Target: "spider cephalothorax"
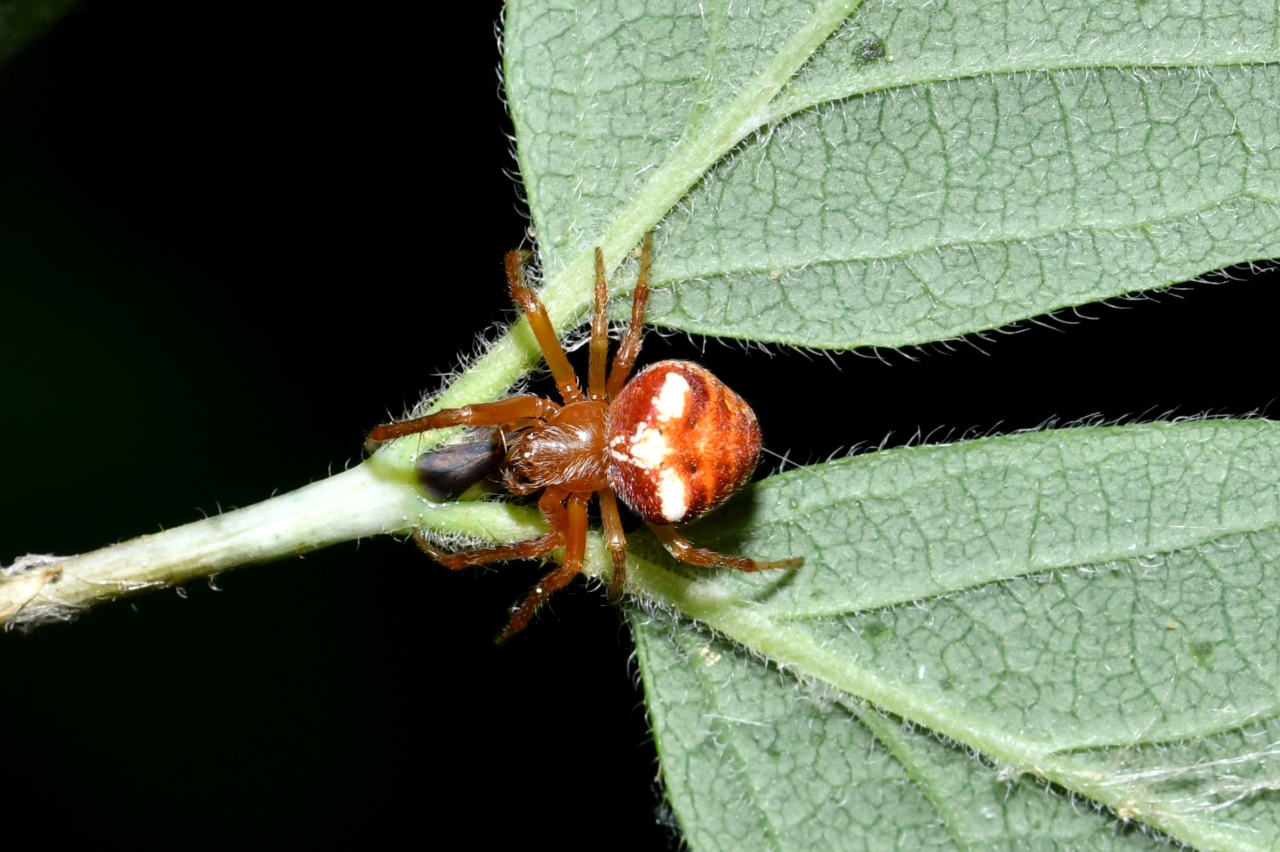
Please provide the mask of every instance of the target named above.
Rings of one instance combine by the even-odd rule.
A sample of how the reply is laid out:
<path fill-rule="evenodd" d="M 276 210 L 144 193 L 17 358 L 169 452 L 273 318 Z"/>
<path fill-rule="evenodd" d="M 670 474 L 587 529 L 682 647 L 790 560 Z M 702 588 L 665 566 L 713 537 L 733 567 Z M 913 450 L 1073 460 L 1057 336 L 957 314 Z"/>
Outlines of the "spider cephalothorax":
<path fill-rule="evenodd" d="M 694 547 L 671 526 L 692 521 L 722 504 L 752 476 L 760 450 L 760 433 L 754 413 L 743 400 L 706 369 L 687 361 L 663 361 L 650 366 L 628 381 L 641 344 L 643 316 L 647 300 L 651 239 L 645 236 L 629 327 L 606 375 L 608 342 L 607 295 L 603 256 L 596 250 L 596 277 L 586 393 L 581 389 L 540 300 L 524 281 L 522 253 L 509 252 L 505 263 L 512 295 L 525 313 L 564 402 L 528 395 L 441 411 L 420 418 L 378 427 L 369 434 L 373 442 L 450 426 L 496 427 L 508 447 L 498 468 L 509 490 L 522 496 L 542 491 L 538 507 L 548 522 L 547 534 L 522 542 L 451 554 L 437 552 L 421 534 L 414 536 L 426 551 L 452 570 L 505 559 L 539 557 L 562 545 L 566 551 L 561 565 L 545 577 L 516 609 L 499 642 L 522 630 L 545 599 L 581 571 L 587 534 L 587 503 L 595 494 L 614 568 L 611 590 L 619 591 L 625 580 L 625 540 L 617 502 L 618 498 L 644 520 L 675 559 L 697 565 L 750 571 L 798 565 L 799 559 L 764 563 Z M 451 459 L 442 465 L 451 476 Z"/>

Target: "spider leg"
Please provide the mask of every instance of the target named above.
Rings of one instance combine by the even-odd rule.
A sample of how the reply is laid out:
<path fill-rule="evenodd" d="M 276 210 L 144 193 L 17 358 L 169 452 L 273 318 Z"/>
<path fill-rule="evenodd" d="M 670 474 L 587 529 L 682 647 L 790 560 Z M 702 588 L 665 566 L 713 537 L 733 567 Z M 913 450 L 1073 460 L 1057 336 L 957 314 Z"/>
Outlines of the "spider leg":
<path fill-rule="evenodd" d="M 428 541 L 420 529 L 413 532 L 414 540 L 426 554 L 450 570 L 457 570 L 497 561 L 524 558 L 535 558 L 546 554 L 561 544 L 559 533 L 548 533 L 536 538 L 516 543 L 453 553 L 447 553 L 438 549 Z"/>
<path fill-rule="evenodd" d="M 426 431 L 454 426 L 494 426 L 525 419 L 544 421 L 550 418 L 560 407 L 550 400 L 530 395 L 522 395 L 488 403 L 483 403 L 451 409 L 445 409 L 420 418 L 380 426 L 371 431 L 368 437 L 368 441 L 379 442 Z"/>
<path fill-rule="evenodd" d="M 421 530 L 414 530 L 414 540 L 424 552 L 448 569 L 455 570 L 503 560 L 540 557 L 563 544 L 566 526 L 566 514 L 562 503 L 566 495 L 562 489 L 548 488 L 539 500 L 539 509 L 547 520 L 549 529 L 546 534 L 521 542 L 452 553 L 443 552 L 429 542 Z"/>
<path fill-rule="evenodd" d="M 587 502 L 590 494 L 575 493 L 569 496 L 564 534 L 565 555 L 562 564 L 547 575 L 539 582 L 514 612 L 509 623 L 495 639 L 495 644 L 502 644 L 526 627 L 539 607 L 551 594 L 568 584 L 581 570 L 585 553 L 587 526 Z"/>
<path fill-rule="evenodd" d="M 641 347 L 643 330 L 643 320 L 649 293 L 648 285 L 652 243 L 652 233 L 646 233 L 643 244 L 638 279 L 634 291 L 631 321 L 624 337 L 615 355 L 608 381 L 607 391 L 610 398 L 616 398 L 621 391 L 629 377 Z"/>
<path fill-rule="evenodd" d="M 563 399 L 567 403 L 584 400 L 577 378 L 560 343 L 544 306 L 533 290 L 525 283 L 523 270 L 525 255 L 517 250 L 506 254 L 506 269 L 512 297 L 522 308 Z"/>
<path fill-rule="evenodd" d="M 609 588 L 609 597 L 615 601 L 620 598 L 626 579 L 626 560 L 625 539 L 615 493 L 612 489 L 605 489 L 597 492 L 606 542 L 609 548 L 613 564 L 613 573 Z"/>
<path fill-rule="evenodd" d="M 588 385 L 588 394 L 590 399 L 595 400 L 605 399 L 606 387 L 606 375 L 608 351 L 607 288 L 603 254 L 599 247 L 595 251 L 595 268 L 596 272 L 589 356 Z"/>
<path fill-rule="evenodd" d="M 729 556 L 706 549 L 694 547 L 690 542 L 671 527 L 650 524 L 650 528 L 662 544 L 675 559 L 687 563 L 700 566 L 728 568 L 746 572 L 795 567 L 803 562 L 803 558 L 795 558 L 771 562 L 759 562 L 750 558 Z"/>

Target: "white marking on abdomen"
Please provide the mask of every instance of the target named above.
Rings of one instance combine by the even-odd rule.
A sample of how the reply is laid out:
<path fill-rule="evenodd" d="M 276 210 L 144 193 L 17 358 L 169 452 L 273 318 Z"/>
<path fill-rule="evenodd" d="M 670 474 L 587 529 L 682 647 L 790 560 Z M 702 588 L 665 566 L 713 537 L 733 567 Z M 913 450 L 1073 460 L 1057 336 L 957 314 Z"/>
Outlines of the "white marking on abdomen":
<path fill-rule="evenodd" d="M 666 421 L 682 418 L 685 413 L 687 400 L 691 390 L 690 386 L 683 376 L 675 372 L 666 373 L 664 382 L 657 395 L 653 397 L 652 404 L 659 421 Z"/>
<path fill-rule="evenodd" d="M 686 483 L 674 469 L 668 468 L 661 471 L 658 483 L 658 493 L 661 513 L 668 522 L 675 523 L 684 518 L 688 510 L 688 496 Z"/>

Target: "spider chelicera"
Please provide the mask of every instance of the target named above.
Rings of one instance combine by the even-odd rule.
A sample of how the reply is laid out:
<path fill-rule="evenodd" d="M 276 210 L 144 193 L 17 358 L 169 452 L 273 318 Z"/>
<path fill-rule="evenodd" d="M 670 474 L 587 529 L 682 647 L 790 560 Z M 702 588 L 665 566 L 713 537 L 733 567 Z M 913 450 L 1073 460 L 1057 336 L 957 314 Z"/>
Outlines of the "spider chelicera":
<path fill-rule="evenodd" d="M 692 362 L 672 360 L 655 363 L 628 380 L 641 346 L 643 317 L 648 296 L 651 236 L 645 236 L 629 326 L 606 374 L 608 350 L 607 289 L 602 252 L 597 249 L 587 388 L 584 393 L 539 298 L 524 280 L 524 253 L 508 252 L 505 265 L 512 297 L 523 309 L 564 403 L 529 394 L 437 412 L 424 417 L 377 427 L 368 436 L 375 443 L 448 426 L 493 427 L 506 450 L 496 465 L 509 491 L 520 496 L 542 491 L 538 506 L 548 525 L 547 533 L 527 541 L 456 553 L 441 553 L 418 531 L 414 537 L 426 552 L 450 570 L 508 559 L 541 557 L 558 547 L 565 548 L 562 563 L 543 578 L 518 607 L 497 640 L 501 643 L 526 627 L 540 605 L 582 570 L 587 536 L 589 499 L 595 494 L 613 566 L 610 594 L 617 595 L 625 581 L 625 538 L 618 506 L 619 499 L 644 521 L 673 557 L 689 564 L 750 571 L 797 566 L 801 559 L 761 562 L 695 547 L 672 526 L 696 519 L 722 504 L 752 476 L 760 450 L 760 432 L 752 408 L 709 371 Z M 487 465 L 464 460 L 444 459 L 445 475 L 484 478 Z"/>

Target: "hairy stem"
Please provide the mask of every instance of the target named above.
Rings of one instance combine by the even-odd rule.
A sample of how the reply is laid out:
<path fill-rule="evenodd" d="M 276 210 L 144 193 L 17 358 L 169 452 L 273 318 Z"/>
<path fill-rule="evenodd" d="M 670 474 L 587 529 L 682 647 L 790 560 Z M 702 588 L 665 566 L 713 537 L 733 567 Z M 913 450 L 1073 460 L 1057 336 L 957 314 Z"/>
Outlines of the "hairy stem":
<path fill-rule="evenodd" d="M 364 465 L 294 492 L 217 517 L 66 559 L 26 558 L 0 574 L 0 623 L 31 624 L 66 618 L 96 602 L 217 573 L 235 566 L 269 561 L 371 534 L 406 531 L 416 526 L 497 540 L 537 524 L 514 508 L 508 514 L 510 529 L 487 521 L 476 529 L 467 504 L 436 505 L 425 502 L 410 483 L 413 457 L 444 439 L 444 431 L 388 443 Z M 593 250 L 599 245 L 610 269 L 681 200 L 698 181 L 739 143 L 777 115 L 768 107 L 786 84 L 862 0 L 823 0 L 753 79 L 724 108 L 706 118 L 699 130 L 677 145 L 595 241 L 549 280 L 540 296 L 558 330 L 577 323 L 589 307 L 594 276 Z M 527 322 L 522 319 L 437 398 L 435 409 L 497 399 L 541 358 Z"/>
<path fill-rule="evenodd" d="M 423 499 L 414 486 L 373 460 L 350 470 L 258 504 L 70 558 L 25 557 L 0 573 L 0 624 L 30 626 L 71 617 L 95 603 L 213 575 L 238 566 L 266 562 L 319 549 L 335 543 L 383 533 L 406 533 L 418 525 L 477 538 L 512 541 L 530 537 L 542 530 L 535 510 L 503 504 L 475 503 L 433 504 Z"/>

